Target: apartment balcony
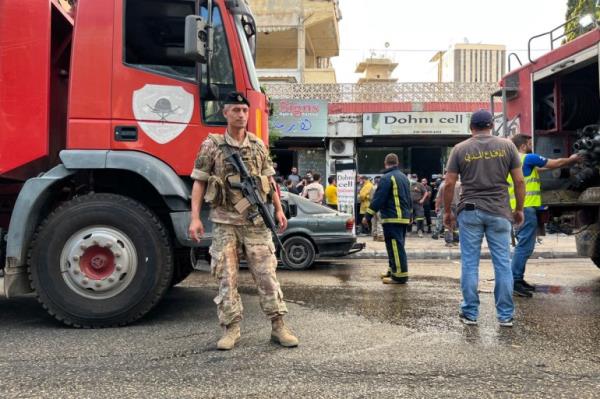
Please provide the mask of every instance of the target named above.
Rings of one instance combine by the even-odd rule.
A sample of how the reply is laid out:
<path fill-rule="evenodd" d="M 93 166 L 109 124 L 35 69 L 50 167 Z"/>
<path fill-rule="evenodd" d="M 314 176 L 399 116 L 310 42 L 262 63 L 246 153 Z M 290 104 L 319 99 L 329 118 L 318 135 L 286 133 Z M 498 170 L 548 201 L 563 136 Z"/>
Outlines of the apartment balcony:
<path fill-rule="evenodd" d="M 485 103 L 490 101 L 490 95 L 498 89 L 497 83 L 484 83 L 478 82 L 474 83 L 452 82 L 439 83 L 435 82 L 405 83 L 375 83 L 353 84 L 266 84 L 267 93 L 272 98 L 319 99 L 324 99 L 331 103 L 373 103 L 384 102 L 388 103 L 399 102 L 407 103 L 448 102 L 462 102 Z"/>
<path fill-rule="evenodd" d="M 336 76 L 334 68 L 307 68 L 301 71 L 296 69 L 290 69 L 274 68 L 272 69 L 266 68 L 257 69 L 257 74 L 261 82 L 266 84 L 273 83 L 297 83 L 302 82 L 302 75 L 304 78 L 304 82 L 308 84 L 331 84 L 336 82 Z"/>

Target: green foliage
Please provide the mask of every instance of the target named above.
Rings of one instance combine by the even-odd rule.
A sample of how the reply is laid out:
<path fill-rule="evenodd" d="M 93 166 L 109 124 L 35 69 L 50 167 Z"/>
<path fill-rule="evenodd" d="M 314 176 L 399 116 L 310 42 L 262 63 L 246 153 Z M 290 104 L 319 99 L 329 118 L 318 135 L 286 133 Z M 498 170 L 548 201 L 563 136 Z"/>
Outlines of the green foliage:
<path fill-rule="evenodd" d="M 589 29 L 583 30 L 579 24 L 579 18 L 586 14 L 594 14 L 596 21 L 600 20 L 600 7 L 596 7 L 596 0 L 568 0 L 567 5 L 567 10 L 566 19 L 567 21 L 573 18 L 575 19 L 569 22 L 565 27 L 565 32 L 567 32 L 566 40 L 569 41 L 590 30 Z"/>

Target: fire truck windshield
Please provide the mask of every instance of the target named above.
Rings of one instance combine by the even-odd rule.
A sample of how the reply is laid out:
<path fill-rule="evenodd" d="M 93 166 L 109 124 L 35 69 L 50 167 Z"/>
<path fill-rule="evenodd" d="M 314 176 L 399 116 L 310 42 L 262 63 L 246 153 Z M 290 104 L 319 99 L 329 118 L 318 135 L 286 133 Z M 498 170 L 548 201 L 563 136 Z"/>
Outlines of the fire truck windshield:
<path fill-rule="evenodd" d="M 257 75 L 254 62 L 255 58 L 256 40 L 256 28 L 253 20 L 245 15 L 238 15 L 235 17 L 236 23 L 236 28 L 244 55 L 245 61 L 252 86 L 256 91 L 260 91 L 260 86 Z"/>

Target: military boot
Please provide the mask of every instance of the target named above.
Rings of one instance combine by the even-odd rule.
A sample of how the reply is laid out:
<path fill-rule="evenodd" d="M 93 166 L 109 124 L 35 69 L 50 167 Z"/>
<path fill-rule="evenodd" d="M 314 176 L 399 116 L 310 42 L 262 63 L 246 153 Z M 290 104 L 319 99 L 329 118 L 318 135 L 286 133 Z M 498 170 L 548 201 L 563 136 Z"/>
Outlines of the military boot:
<path fill-rule="evenodd" d="M 292 334 L 292 332 L 284 325 L 283 318 L 280 316 L 272 319 L 272 327 L 271 340 L 276 343 L 280 344 L 281 346 L 288 347 L 294 347 L 298 346 L 299 342 L 298 338 Z"/>
<path fill-rule="evenodd" d="M 225 327 L 225 331 L 221 339 L 217 343 L 217 348 L 220 350 L 230 350 L 234 347 L 236 343 L 240 338 L 241 334 L 240 330 L 240 326 L 238 322 L 234 322 Z"/>

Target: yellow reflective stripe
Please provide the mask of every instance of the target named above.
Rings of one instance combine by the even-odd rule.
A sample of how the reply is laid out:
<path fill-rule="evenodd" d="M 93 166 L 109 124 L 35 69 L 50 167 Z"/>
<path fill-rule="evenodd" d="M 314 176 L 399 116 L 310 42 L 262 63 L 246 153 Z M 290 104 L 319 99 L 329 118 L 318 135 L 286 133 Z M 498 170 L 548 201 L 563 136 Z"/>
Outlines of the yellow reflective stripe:
<path fill-rule="evenodd" d="M 383 223 L 393 223 L 408 224 L 410 223 L 410 219 L 398 218 L 384 218 L 380 220 Z"/>
<path fill-rule="evenodd" d="M 397 243 L 395 239 L 393 239 L 391 240 L 393 251 L 396 268 L 396 274 L 401 268 L 400 259 L 398 250 Z"/>
<path fill-rule="evenodd" d="M 408 272 L 400 272 L 396 273 L 392 273 L 393 276 L 396 277 L 408 277 Z"/>
<path fill-rule="evenodd" d="M 531 175 L 525 178 L 525 188 L 526 190 L 524 203 L 524 207 L 536 207 L 541 206 L 541 180 L 537 168 L 533 168 Z M 516 198 L 514 190 L 514 183 L 509 173 L 507 179 L 509 186 L 508 191 L 509 193 L 510 205 L 512 209 L 516 209 Z M 521 163 L 523 163 L 526 154 L 521 154 Z"/>
<path fill-rule="evenodd" d="M 375 211 L 370 208 L 367 208 L 366 213 L 370 214 L 371 215 L 375 215 L 376 213 Z"/>
<path fill-rule="evenodd" d="M 391 179 L 393 187 L 393 195 L 397 214 L 397 218 L 402 218 L 402 211 L 400 205 L 400 199 L 398 191 L 398 186 L 396 180 L 394 176 L 391 176 Z"/>

